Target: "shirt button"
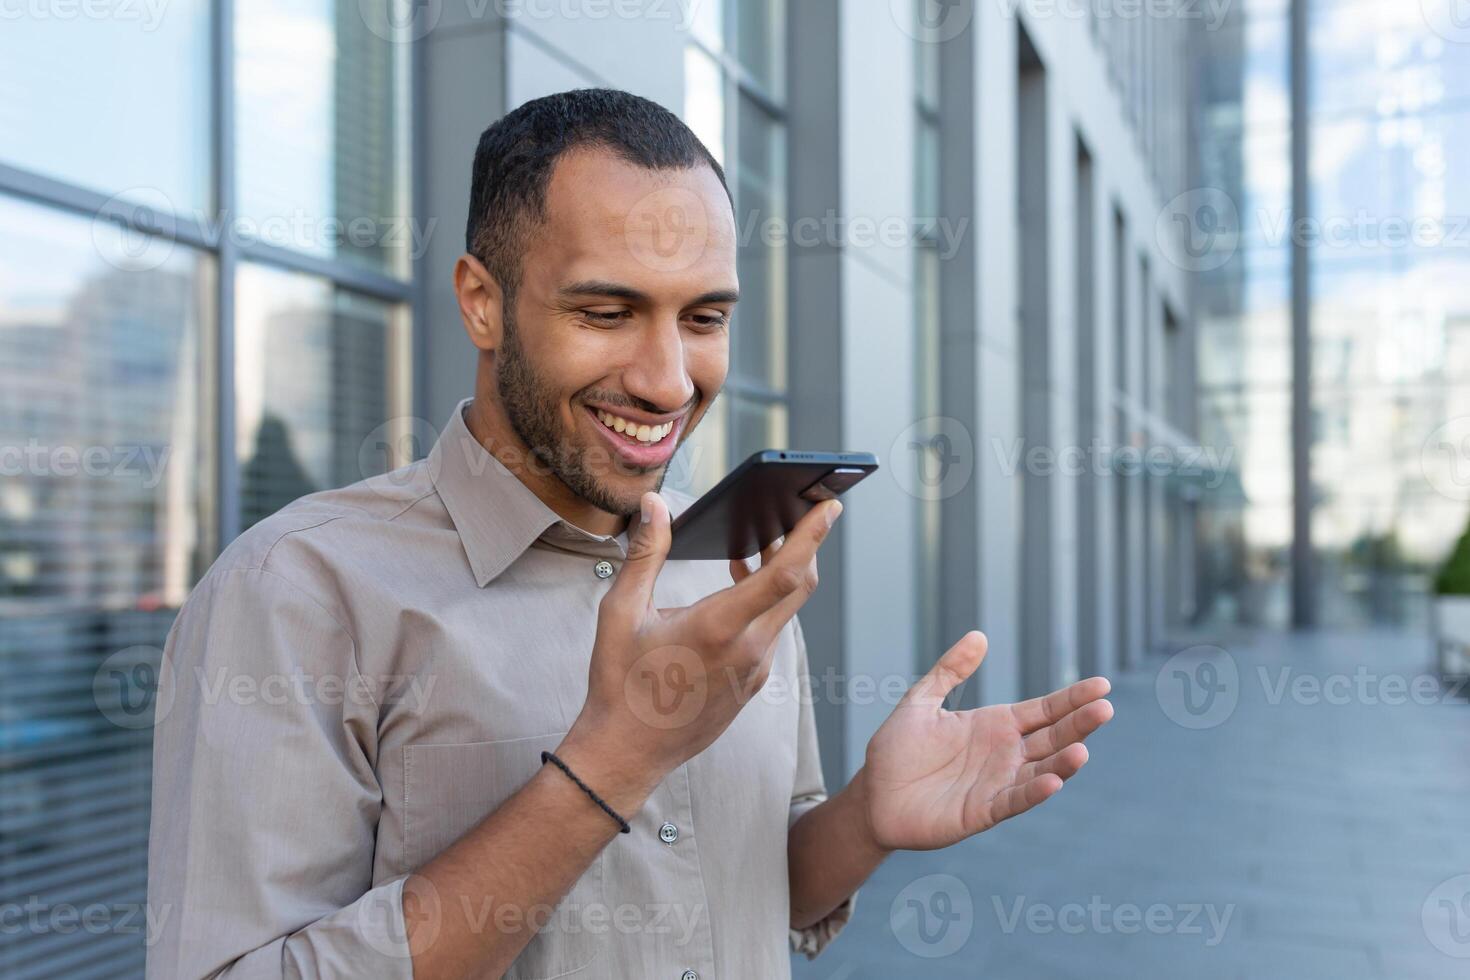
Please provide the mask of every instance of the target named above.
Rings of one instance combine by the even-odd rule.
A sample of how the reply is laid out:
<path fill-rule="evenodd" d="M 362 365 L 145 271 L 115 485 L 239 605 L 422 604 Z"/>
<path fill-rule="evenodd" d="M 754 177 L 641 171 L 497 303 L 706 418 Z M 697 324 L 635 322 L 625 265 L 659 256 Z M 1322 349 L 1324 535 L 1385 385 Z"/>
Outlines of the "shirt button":
<path fill-rule="evenodd" d="M 600 560 L 594 567 L 594 572 L 599 579 L 606 579 L 613 575 L 614 569 L 612 563 L 606 560 Z"/>
<path fill-rule="evenodd" d="M 672 822 L 664 822 L 659 829 L 659 838 L 666 844 L 671 845 L 677 841 L 679 834 L 678 828 Z"/>
<path fill-rule="evenodd" d="M 681 975 L 681 980 L 698 980 L 698 975 L 696 971 L 692 970 L 685 970 Z"/>

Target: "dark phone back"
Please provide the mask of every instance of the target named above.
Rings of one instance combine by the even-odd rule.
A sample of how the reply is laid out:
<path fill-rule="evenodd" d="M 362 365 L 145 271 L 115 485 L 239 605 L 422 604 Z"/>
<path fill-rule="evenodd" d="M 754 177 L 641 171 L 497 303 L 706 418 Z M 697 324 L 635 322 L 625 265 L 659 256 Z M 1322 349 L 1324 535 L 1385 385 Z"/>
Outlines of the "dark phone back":
<path fill-rule="evenodd" d="M 817 452 L 786 450 L 767 450 L 753 454 L 673 521 L 670 559 L 725 559 L 749 557 L 789 531 L 821 498 L 808 499 L 801 494 L 837 469 L 860 470 L 866 475 L 879 467 L 876 458 L 870 453 Z"/>

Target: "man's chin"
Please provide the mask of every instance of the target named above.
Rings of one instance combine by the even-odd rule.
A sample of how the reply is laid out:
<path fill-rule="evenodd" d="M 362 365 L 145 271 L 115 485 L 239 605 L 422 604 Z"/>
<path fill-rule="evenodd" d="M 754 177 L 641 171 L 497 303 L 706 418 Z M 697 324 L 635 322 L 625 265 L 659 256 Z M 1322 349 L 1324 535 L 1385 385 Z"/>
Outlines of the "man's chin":
<path fill-rule="evenodd" d="M 632 517 L 640 512 L 642 494 L 661 489 L 668 467 L 667 463 L 648 470 L 636 470 L 620 462 L 599 468 L 593 458 L 584 457 L 585 461 L 593 464 L 575 472 L 561 474 L 563 480 L 574 493 L 600 510 L 623 517 Z"/>
<path fill-rule="evenodd" d="M 656 472 L 652 472 L 635 481 L 620 482 L 615 486 L 605 483 L 597 489 L 604 502 L 591 501 L 602 509 L 624 517 L 632 517 L 640 512 L 642 495 L 650 491 L 656 492 L 661 488 L 666 467 L 660 467 Z"/>

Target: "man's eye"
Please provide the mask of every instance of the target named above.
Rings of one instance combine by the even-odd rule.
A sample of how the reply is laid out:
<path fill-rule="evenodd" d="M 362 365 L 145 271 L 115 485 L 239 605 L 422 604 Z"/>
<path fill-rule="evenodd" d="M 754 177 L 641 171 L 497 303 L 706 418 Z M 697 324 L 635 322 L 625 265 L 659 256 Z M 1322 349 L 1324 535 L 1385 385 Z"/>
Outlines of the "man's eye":
<path fill-rule="evenodd" d="M 711 330 L 720 328 L 727 325 L 730 319 L 729 314 L 715 313 L 693 313 L 687 317 L 697 328 Z"/>
<path fill-rule="evenodd" d="M 626 310 L 609 311 L 582 310 L 583 316 L 595 323 L 606 325 L 616 324 L 631 316 L 631 312 Z"/>

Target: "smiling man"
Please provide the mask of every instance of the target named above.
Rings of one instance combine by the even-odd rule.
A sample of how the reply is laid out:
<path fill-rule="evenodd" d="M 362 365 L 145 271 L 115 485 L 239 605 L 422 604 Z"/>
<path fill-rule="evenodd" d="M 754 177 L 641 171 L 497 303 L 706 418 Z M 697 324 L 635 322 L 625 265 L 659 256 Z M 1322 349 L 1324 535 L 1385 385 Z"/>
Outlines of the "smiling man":
<path fill-rule="evenodd" d="M 788 943 L 814 956 L 848 920 L 854 891 L 892 849 L 945 847 L 1044 801 L 1087 761 L 1082 740 L 1112 715 L 1099 677 L 1031 702 L 949 713 L 942 699 L 980 665 L 985 638 L 968 633 L 915 685 L 868 745 L 866 765 L 830 799 L 821 777 L 798 610 L 817 586 L 816 555 L 841 506 L 823 502 L 751 570 L 743 563 L 667 561 L 671 514 L 691 501 L 661 487 L 674 451 L 700 423 L 724 383 L 737 290 L 735 221 L 721 167 L 676 116 L 627 93 L 587 89 L 529 102 L 486 130 L 476 153 L 466 252 L 453 271 L 463 322 L 479 361 L 474 396 L 458 405 L 429 457 L 385 477 L 303 498 L 249 529 L 223 553 L 188 600 L 167 640 L 156 731 L 149 904 L 163 931 L 148 955 L 154 977 L 776 977 L 789 974 Z M 282 687 L 287 697 L 235 696 Z"/>

